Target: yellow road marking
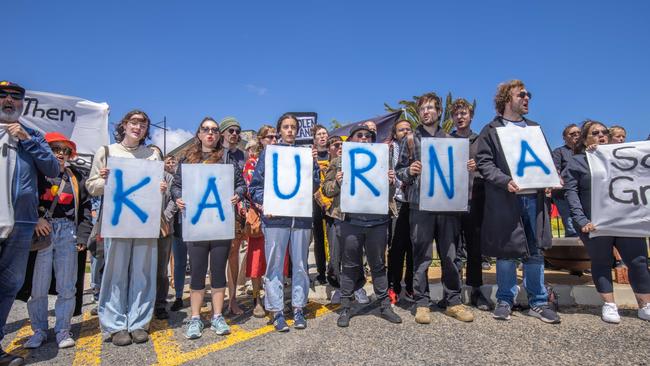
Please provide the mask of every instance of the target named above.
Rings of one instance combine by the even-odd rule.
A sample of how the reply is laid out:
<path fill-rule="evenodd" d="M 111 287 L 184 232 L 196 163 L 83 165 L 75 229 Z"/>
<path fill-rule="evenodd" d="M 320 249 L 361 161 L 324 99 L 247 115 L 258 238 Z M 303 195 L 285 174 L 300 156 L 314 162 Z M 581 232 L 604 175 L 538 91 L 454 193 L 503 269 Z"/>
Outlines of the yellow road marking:
<path fill-rule="evenodd" d="M 165 366 L 180 365 L 203 357 L 211 353 L 225 349 L 234 345 L 251 339 L 274 331 L 273 325 L 268 325 L 251 331 L 247 331 L 236 325 L 231 327 L 231 334 L 225 337 L 224 340 L 184 353 L 180 350 L 180 346 L 173 340 L 173 331 L 169 329 L 161 329 L 154 332 L 151 335 L 157 355 L 158 365 Z M 315 318 L 326 314 L 334 310 L 336 306 L 323 305 L 316 303 L 310 303 L 305 310 L 310 315 L 309 318 Z M 155 326 L 162 328 L 166 325 L 161 322 Z M 290 320 L 287 322 L 291 325 L 294 321 Z"/>
<path fill-rule="evenodd" d="M 99 327 L 99 321 L 97 317 L 90 314 L 90 312 L 85 312 L 83 315 L 83 319 L 80 334 L 75 347 L 75 357 L 73 362 L 73 366 L 90 365 L 100 365 L 101 363 L 102 336 Z"/>
<path fill-rule="evenodd" d="M 14 354 L 19 356 L 25 358 L 29 355 L 29 350 L 22 347 L 24 344 L 31 335 L 33 335 L 33 332 L 31 328 L 31 324 L 28 319 L 23 325 L 17 332 L 15 337 L 5 350 L 5 352 Z"/>

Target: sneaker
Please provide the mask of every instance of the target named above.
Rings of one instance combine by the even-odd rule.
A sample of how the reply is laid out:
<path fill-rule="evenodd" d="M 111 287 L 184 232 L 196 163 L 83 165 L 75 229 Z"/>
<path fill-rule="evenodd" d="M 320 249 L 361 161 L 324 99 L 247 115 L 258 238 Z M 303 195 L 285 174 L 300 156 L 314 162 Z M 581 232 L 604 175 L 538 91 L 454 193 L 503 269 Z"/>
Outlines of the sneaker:
<path fill-rule="evenodd" d="M 183 306 L 183 300 L 180 298 L 176 298 L 170 308 L 171 311 L 179 311 Z"/>
<path fill-rule="evenodd" d="M 169 314 L 166 309 L 161 307 L 162 308 L 159 308 L 155 309 L 154 314 L 156 318 L 160 320 L 169 319 Z"/>
<path fill-rule="evenodd" d="M 415 302 L 414 293 L 414 291 L 412 290 L 408 290 L 408 289 L 404 291 L 404 297 L 407 301 L 411 302 Z"/>
<path fill-rule="evenodd" d="M 650 303 L 645 303 L 647 304 L 643 307 L 638 309 L 638 317 L 643 320 L 650 321 Z"/>
<path fill-rule="evenodd" d="M 66 331 L 61 331 L 57 333 L 56 338 L 59 350 L 60 349 L 69 348 L 75 346 L 75 342 L 72 338 L 71 335 L 72 335 L 69 331 L 65 330 Z"/>
<path fill-rule="evenodd" d="M 132 340 L 131 336 L 128 331 L 124 330 L 123 330 L 112 334 L 112 343 L 116 346 L 126 346 L 131 344 Z"/>
<path fill-rule="evenodd" d="M 366 292 L 365 289 L 361 288 L 354 292 L 354 294 L 356 301 L 360 304 L 368 304 L 370 301 Z"/>
<path fill-rule="evenodd" d="M 325 275 L 323 274 L 319 275 L 315 278 L 315 284 L 318 285 L 327 285 L 327 279 Z"/>
<path fill-rule="evenodd" d="M 483 261 L 481 265 L 482 269 L 486 271 L 491 269 L 491 263 L 487 261 Z"/>
<path fill-rule="evenodd" d="M 341 302 L 341 293 L 339 289 L 336 289 L 332 294 L 330 301 L 331 304 L 340 304 Z"/>
<path fill-rule="evenodd" d="M 294 312 L 293 316 L 294 320 L 294 328 L 297 329 L 304 329 L 307 327 L 307 323 L 302 309 L 295 309 Z"/>
<path fill-rule="evenodd" d="M 93 307 L 90 311 L 90 314 L 93 316 L 97 316 L 98 314 L 98 306 Z"/>
<path fill-rule="evenodd" d="M 560 318 L 558 314 L 554 311 L 546 304 L 539 306 L 531 306 L 528 312 L 528 315 L 539 319 L 546 323 L 553 324 L 560 323 Z"/>
<path fill-rule="evenodd" d="M 337 320 L 337 326 L 342 327 L 348 327 L 349 325 L 350 320 L 351 316 L 351 311 L 349 307 L 344 307 L 341 312 L 338 319 Z"/>
<path fill-rule="evenodd" d="M 471 305 L 483 311 L 488 311 L 492 308 L 490 302 L 484 295 L 481 291 L 479 287 L 477 287 L 472 289 L 471 293 L 470 298 Z"/>
<path fill-rule="evenodd" d="M 219 314 L 219 315 L 213 317 L 211 323 L 211 329 L 218 335 L 225 335 L 230 334 L 230 328 L 226 322 L 223 316 L 224 315 Z"/>
<path fill-rule="evenodd" d="M 496 306 L 493 313 L 493 318 L 499 320 L 510 320 L 511 311 L 511 307 L 507 302 L 503 301 L 499 301 Z"/>
<path fill-rule="evenodd" d="M 203 321 L 199 318 L 191 318 L 190 320 L 186 322 L 187 326 L 185 334 L 186 339 L 197 339 L 201 337 L 204 326 Z"/>
<path fill-rule="evenodd" d="M 41 330 L 36 330 L 32 336 L 25 342 L 24 347 L 24 348 L 29 349 L 35 349 L 40 347 L 47 339 L 47 334 L 45 331 Z"/>
<path fill-rule="evenodd" d="M 431 322 L 430 309 L 427 307 L 417 307 L 416 312 L 415 319 L 416 323 L 421 324 L 430 324 Z"/>
<path fill-rule="evenodd" d="M 399 300 L 399 298 L 395 291 L 391 288 L 389 288 L 388 291 L 388 298 L 390 299 L 390 303 L 393 305 L 397 304 L 397 303 Z"/>
<path fill-rule="evenodd" d="M 131 336 L 133 340 L 133 342 L 138 344 L 147 342 L 149 340 L 149 336 L 147 331 L 143 329 L 137 329 L 131 332 Z"/>
<path fill-rule="evenodd" d="M 620 316 L 618 312 L 617 305 L 614 303 L 605 303 L 602 307 L 602 314 L 601 316 L 602 320 L 608 323 L 612 323 L 616 324 L 620 323 Z"/>
<path fill-rule="evenodd" d="M 281 332 L 287 332 L 289 329 L 289 327 L 285 320 L 283 312 L 277 312 L 274 316 L 273 320 L 273 324 L 274 326 L 276 331 Z"/>
<path fill-rule="evenodd" d="M 387 320 L 392 323 L 398 324 L 402 323 L 402 319 L 399 315 L 395 313 L 390 303 L 382 303 L 382 305 L 380 309 L 380 313 L 381 317 Z"/>
<path fill-rule="evenodd" d="M 444 313 L 449 316 L 454 318 L 460 321 L 467 322 L 472 322 L 474 319 L 474 315 L 470 312 L 466 306 L 462 304 L 457 305 L 449 306 Z"/>

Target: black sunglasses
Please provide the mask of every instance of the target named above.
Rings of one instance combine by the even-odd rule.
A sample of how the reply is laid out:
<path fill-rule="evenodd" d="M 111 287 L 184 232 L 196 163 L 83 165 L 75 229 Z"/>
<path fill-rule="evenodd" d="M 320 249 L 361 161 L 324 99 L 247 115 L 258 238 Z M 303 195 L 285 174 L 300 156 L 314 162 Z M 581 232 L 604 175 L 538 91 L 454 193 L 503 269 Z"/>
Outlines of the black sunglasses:
<path fill-rule="evenodd" d="M 68 147 L 63 147 L 56 146 L 51 148 L 51 150 L 56 154 L 68 155 L 68 156 L 72 153 L 72 149 L 71 149 Z"/>
<path fill-rule="evenodd" d="M 370 139 L 372 138 L 372 134 L 371 133 L 367 133 L 357 132 L 356 134 L 355 132 L 355 137 L 358 138 L 365 138 Z"/>
<path fill-rule="evenodd" d="M 532 98 L 532 94 L 530 92 L 526 91 L 522 91 L 517 95 L 521 98 L 525 98 L 524 97 L 528 96 L 529 100 L 530 99 Z"/>
<path fill-rule="evenodd" d="M 606 130 L 602 130 L 602 129 L 600 130 L 592 130 L 591 133 L 592 136 L 597 136 L 601 134 L 605 136 L 608 135 L 608 131 Z"/>
<path fill-rule="evenodd" d="M 3 99 L 9 96 L 10 97 L 14 100 L 23 100 L 25 96 L 23 93 L 15 91 L 12 91 L 0 90 L 0 99 Z"/>
<path fill-rule="evenodd" d="M 202 133 L 204 133 L 209 134 L 207 133 L 218 134 L 219 132 L 219 128 L 217 127 L 211 127 L 213 128 L 207 127 L 201 127 L 200 129 Z"/>
<path fill-rule="evenodd" d="M 228 132 L 231 134 L 239 134 L 242 132 L 238 129 L 234 128 L 230 128 L 229 130 L 228 128 Z"/>

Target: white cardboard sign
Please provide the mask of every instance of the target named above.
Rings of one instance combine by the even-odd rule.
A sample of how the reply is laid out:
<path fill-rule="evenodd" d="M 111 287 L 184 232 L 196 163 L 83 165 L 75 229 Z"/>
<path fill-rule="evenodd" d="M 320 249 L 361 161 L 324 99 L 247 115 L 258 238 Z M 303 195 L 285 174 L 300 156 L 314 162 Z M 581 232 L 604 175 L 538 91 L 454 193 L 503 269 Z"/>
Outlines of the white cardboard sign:
<path fill-rule="evenodd" d="M 303 147 L 269 145 L 265 149 L 265 170 L 263 206 L 265 215 L 296 217 L 312 217 L 313 161 L 311 149 Z"/>
<path fill-rule="evenodd" d="M 420 179 L 420 200 L 419 209 L 425 211 L 436 211 L 440 212 L 453 211 L 468 211 L 468 186 L 469 173 L 467 169 L 467 163 L 469 159 L 469 140 L 458 138 L 421 138 L 421 157 L 422 169 Z"/>
<path fill-rule="evenodd" d="M 343 175 L 340 200 L 342 212 L 349 213 L 384 214 L 388 214 L 389 194 L 389 183 L 388 172 L 389 148 L 387 144 L 379 143 L 365 143 L 345 142 L 342 147 L 341 168 Z"/>

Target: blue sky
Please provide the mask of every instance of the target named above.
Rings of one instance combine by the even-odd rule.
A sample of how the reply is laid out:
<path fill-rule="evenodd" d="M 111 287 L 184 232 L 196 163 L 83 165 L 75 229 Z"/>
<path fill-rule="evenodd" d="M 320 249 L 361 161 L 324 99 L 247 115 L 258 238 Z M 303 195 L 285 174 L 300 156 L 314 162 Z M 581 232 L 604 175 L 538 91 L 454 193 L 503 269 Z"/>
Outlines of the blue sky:
<path fill-rule="evenodd" d="M 209 115 L 219 119 L 231 115 L 237 117 L 245 128 L 257 128 L 263 123 L 272 123 L 285 111 L 316 111 L 322 124 L 329 125 L 333 118 L 347 123 L 384 113 L 383 102 L 395 105 L 397 101 L 429 91 L 479 100 L 473 127 L 478 130 L 495 115 L 492 100 L 498 82 L 514 78 L 523 79 L 534 96 L 528 117 L 541 123 L 553 147 L 560 144 L 563 125 L 589 118 L 627 127 L 629 140 L 645 139 L 650 132 L 650 2 L 646 1 L 409 1 L 177 1 L 20 1 L 3 3 L 4 51 L 0 59 L 1 79 L 15 80 L 29 89 L 77 96 L 111 105 L 111 123 L 133 108 L 144 109 L 156 122 L 166 116 L 171 127 L 193 131 L 202 117 Z"/>

